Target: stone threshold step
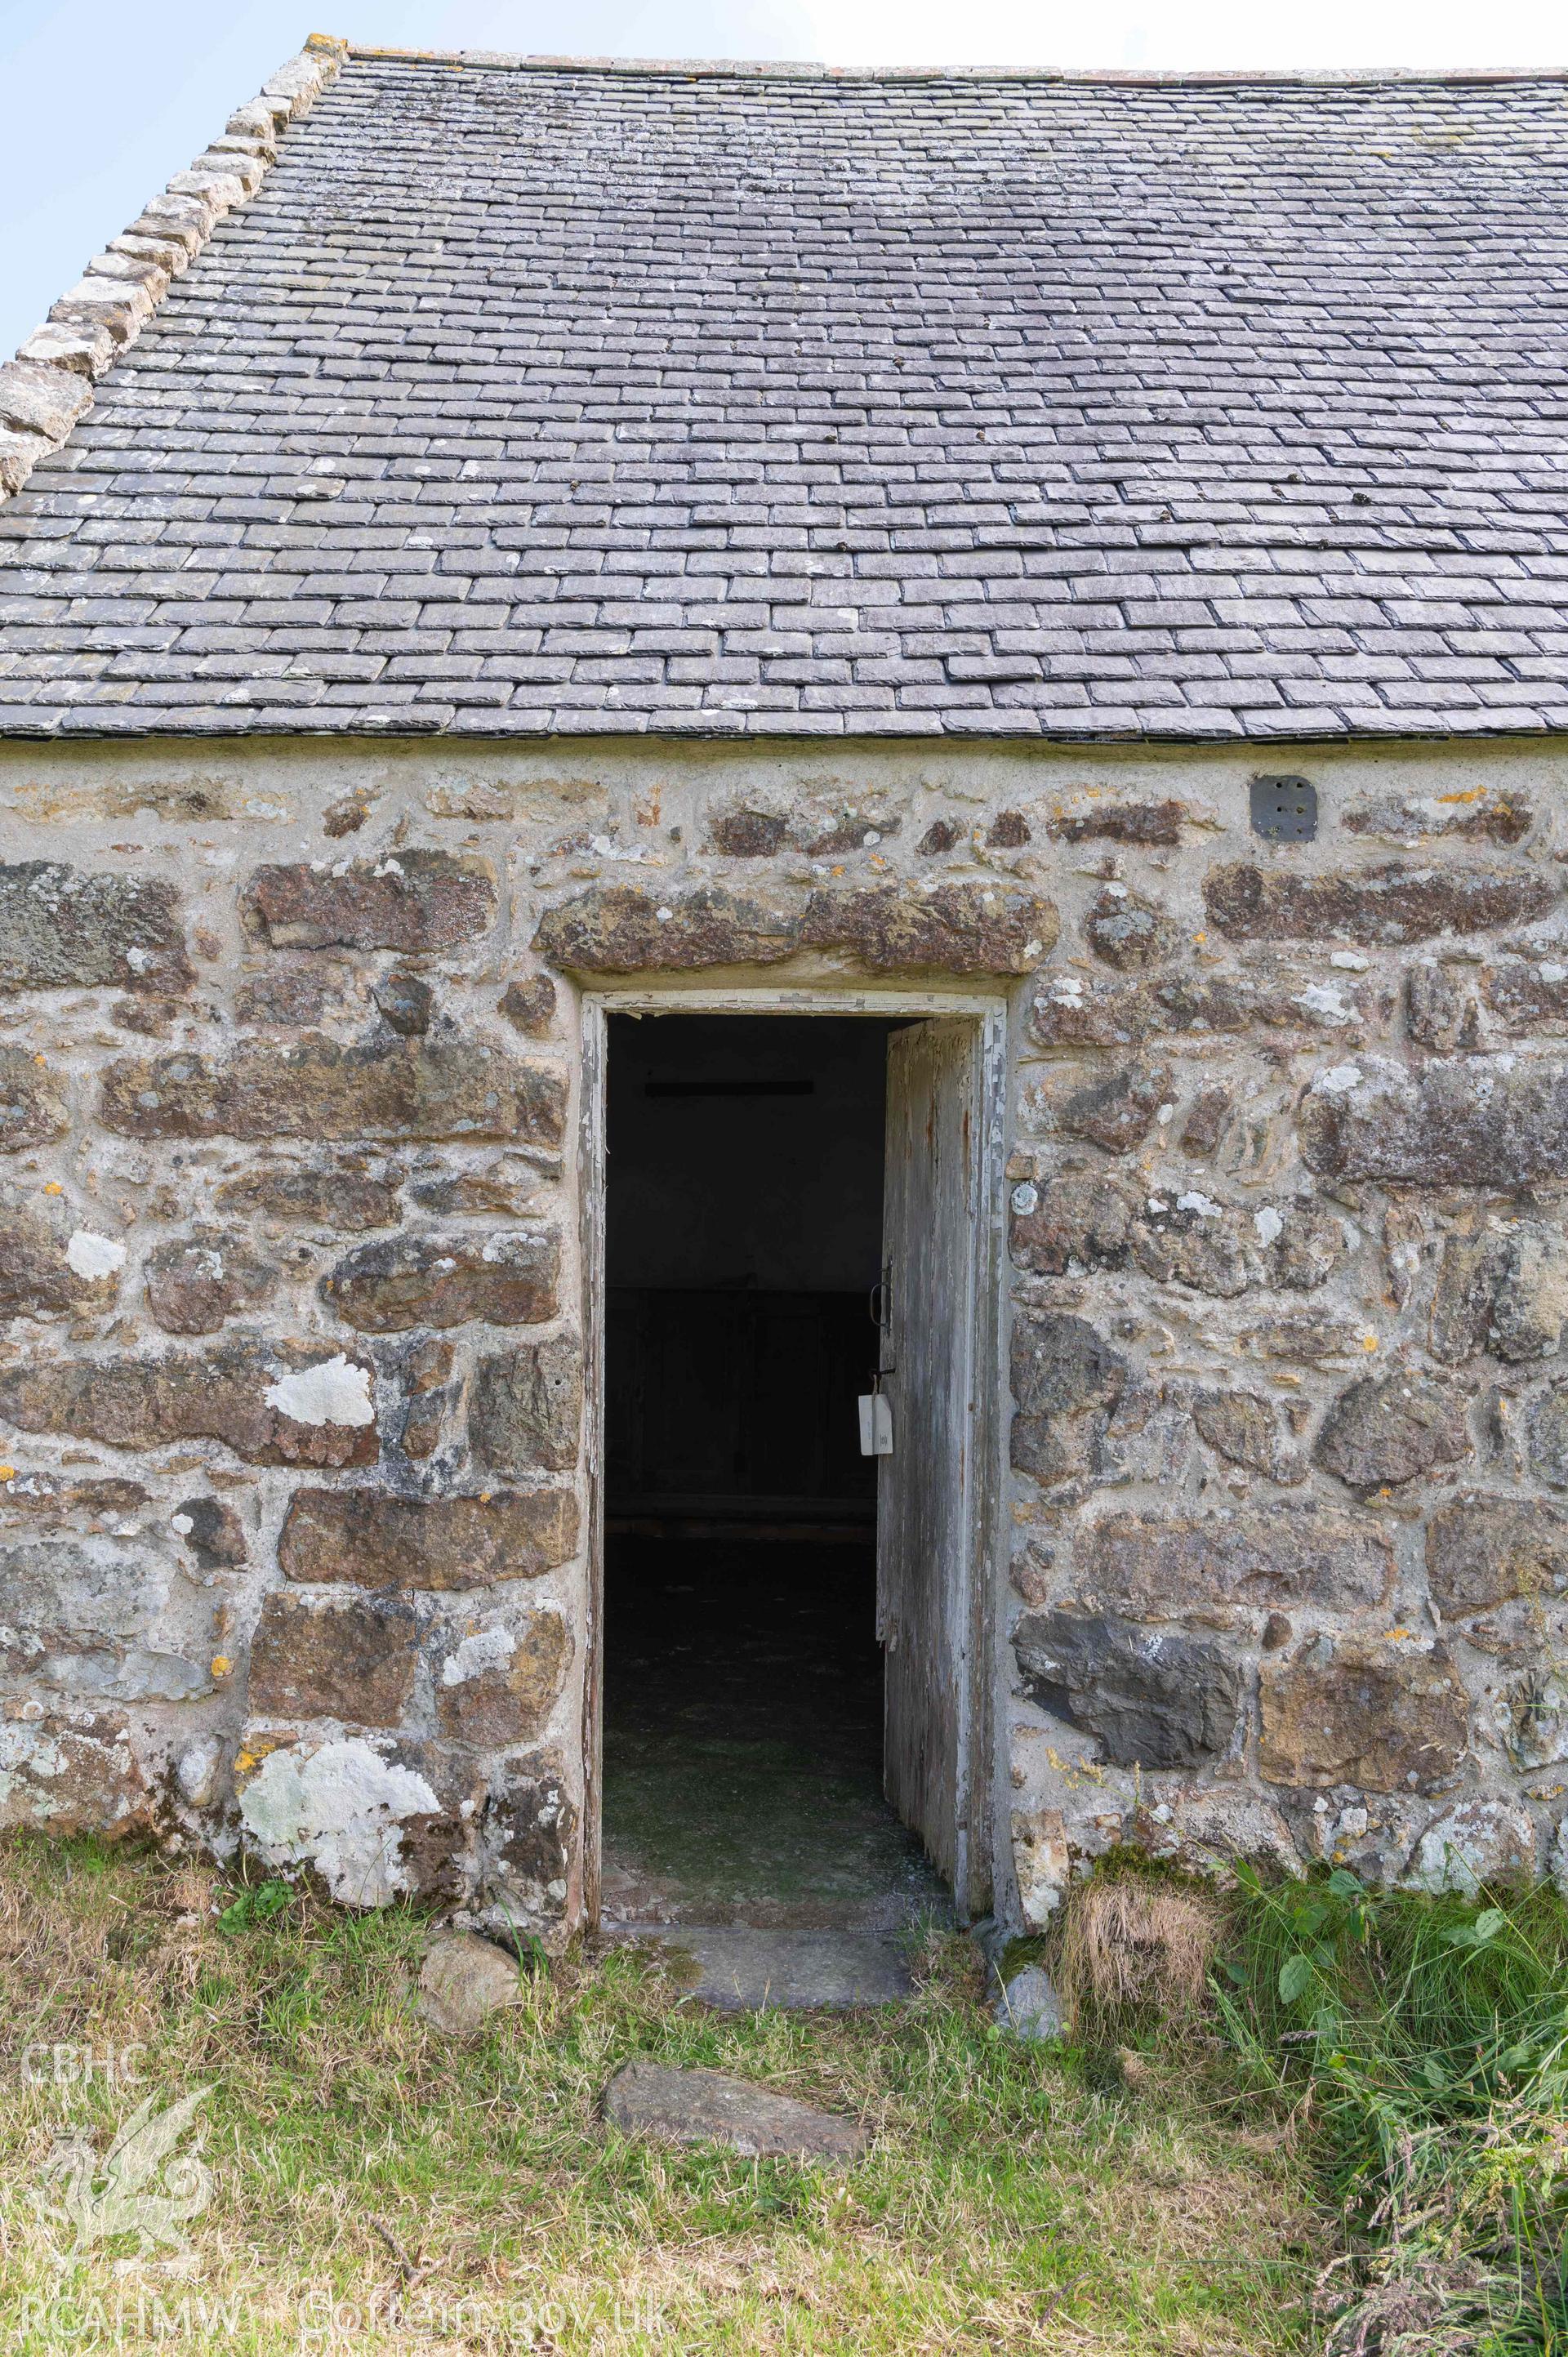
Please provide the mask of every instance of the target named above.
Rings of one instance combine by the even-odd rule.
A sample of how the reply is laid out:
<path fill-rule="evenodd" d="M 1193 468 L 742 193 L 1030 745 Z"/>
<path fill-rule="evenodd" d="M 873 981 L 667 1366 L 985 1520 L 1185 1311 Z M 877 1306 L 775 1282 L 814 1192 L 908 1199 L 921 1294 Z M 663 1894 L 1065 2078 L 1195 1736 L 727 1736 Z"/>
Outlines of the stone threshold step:
<path fill-rule="evenodd" d="M 605 1927 L 606 1944 L 656 1944 L 683 1953 L 696 1969 L 688 1993 L 701 2002 L 723 2010 L 754 2011 L 765 2008 L 854 2010 L 900 2002 L 911 1994 L 911 1975 L 900 1943 L 873 1934 L 831 1930 L 788 1930 L 631 1923 Z"/>

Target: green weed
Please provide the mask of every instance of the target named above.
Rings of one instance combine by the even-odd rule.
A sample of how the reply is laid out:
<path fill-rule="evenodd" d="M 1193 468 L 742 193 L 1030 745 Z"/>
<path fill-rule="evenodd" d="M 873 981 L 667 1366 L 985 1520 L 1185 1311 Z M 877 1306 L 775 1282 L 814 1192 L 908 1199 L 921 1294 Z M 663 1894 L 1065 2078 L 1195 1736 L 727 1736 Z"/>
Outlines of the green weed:
<path fill-rule="evenodd" d="M 1552 1888 L 1466 1898 L 1370 1891 L 1346 1870 L 1300 1882 L 1272 1882 L 1242 1867 L 1229 1942 L 1215 1976 L 1216 2005 L 1236 2052 L 1309 2135 L 1349 2231 L 1349 2245 L 1320 2287 L 1334 2357 L 1563 2357 L 1568 2340 L 1568 1910 Z"/>

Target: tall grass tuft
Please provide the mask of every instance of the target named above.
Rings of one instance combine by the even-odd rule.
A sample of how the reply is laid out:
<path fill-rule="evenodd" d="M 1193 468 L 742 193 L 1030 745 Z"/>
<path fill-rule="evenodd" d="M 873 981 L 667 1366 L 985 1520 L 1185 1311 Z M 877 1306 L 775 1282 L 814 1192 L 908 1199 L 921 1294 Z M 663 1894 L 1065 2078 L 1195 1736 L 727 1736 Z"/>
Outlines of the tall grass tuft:
<path fill-rule="evenodd" d="M 1276 1884 L 1241 1867 L 1230 1937 L 1215 1976 L 1216 2001 L 1226 2029 L 1259 2083 L 1271 2086 L 1314 2135 L 1348 2229 L 1348 2248 L 1318 2287 L 1334 2357 L 1568 2357 L 1568 1910 L 1551 1887 L 1477 1898 L 1369 1891 L 1350 1872 Z"/>
<path fill-rule="evenodd" d="M 1175 2027 L 1195 2021 L 1207 2007 L 1210 1973 L 1226 1922 L 1221 1902 L 1211 1891 L 1166 1878 L 1131 1873 L 1096 1875 L 1072 1892 L 1055 1959 L 1056 1978 L 1075 2032 L 1101 2038 L 1135 2033 L 1154 2023 Z"/>

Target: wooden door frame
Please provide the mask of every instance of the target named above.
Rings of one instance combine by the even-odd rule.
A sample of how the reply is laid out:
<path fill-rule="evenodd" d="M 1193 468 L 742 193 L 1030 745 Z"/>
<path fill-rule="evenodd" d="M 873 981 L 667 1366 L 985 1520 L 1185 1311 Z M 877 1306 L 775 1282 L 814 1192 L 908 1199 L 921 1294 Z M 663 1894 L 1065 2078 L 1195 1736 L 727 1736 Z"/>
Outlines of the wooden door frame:
<path fill-rule="evenodd" d="M 975 1126 L 972 1366 L 974 1383 L 972 1420 L 974 1474 L 964 1567 L 969 1656 L 961 1717 L 961 1884 L 954 1896 L 966 1921 L 987 1910 L 1002 1865 L 996 1857 L 995 1644 L 1001 1583 L 1005 1578 L 1006 1273 L 1005 1225 L 1010 997 L 1004 985 L 988 992 L 945 984 L 803 982 L 714 983 L 682 973 L 584 986 L 581 997 L 581 1055 L 578 1132 L 588 1559 L 582 1728 L 584 1782 L 583 1921 L 591 1932 L 598 1927 L 601 1893 L 605 1503 L 604 1396 L 606 1146 L 608 1078 L 607 1017 L 615 1013 L 967 1018 L 973 1026 L 980 1118 Z"/>

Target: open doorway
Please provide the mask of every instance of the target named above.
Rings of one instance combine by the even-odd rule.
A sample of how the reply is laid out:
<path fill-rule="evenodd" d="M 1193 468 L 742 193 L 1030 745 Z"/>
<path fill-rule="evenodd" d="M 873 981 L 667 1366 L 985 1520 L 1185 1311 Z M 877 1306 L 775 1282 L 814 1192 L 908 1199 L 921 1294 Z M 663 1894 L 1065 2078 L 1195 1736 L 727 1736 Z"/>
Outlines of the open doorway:
<path fill-rule="evenodd" d="M 584 1040 L 595 1618 L 585 1692 L 586 1887 L 593 1922 L 744 1927 L 671 1933 L 682 1940 L 865 1938 L 948 1905 L 970 1921 L 993 1902 L 994 1569 L 1001 1544 L 1007 1008 L 1000 996 L 631 983 L 586 996 Z M 889 1412 L 886 1450 L 863 1458 L 858 1401 L 873 1378 Z"/>
<path fill-rule="evenodd" d="M 604 1911 L 612 1920 L 887 1930 L 946 1904 L 945 1886 L 885 1794 L 885 1671 L 877 1624 L 877 1458 L 862 1454 L 858 1404 L 883 1363 L 886 1079 L 890 1021 L 873 1018 L 670 1015 L 608 1018 L 605 1293 Z"/>

